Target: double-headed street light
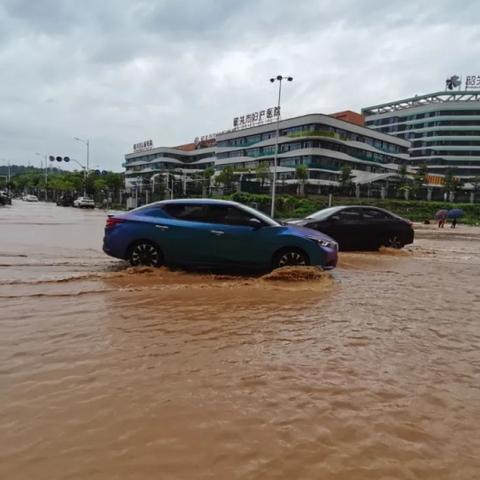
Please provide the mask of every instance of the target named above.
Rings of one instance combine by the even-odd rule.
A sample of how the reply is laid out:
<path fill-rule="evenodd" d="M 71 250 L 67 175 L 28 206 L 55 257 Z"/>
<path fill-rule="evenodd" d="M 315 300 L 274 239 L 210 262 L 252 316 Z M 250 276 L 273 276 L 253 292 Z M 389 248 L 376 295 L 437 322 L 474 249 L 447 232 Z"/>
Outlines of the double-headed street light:
<path fill-rule="evenodd" d="M 74 139 L 86 145 L 87 149 L 86 166 L 87 171 L 89 171 L 89 139 L 87 139 L 85 140 L 78 137 L 74 137 Z"/>
<path fill-rule="evenodd" d="M 276 184 L 277 174 L 278 152 L 279 131 L 280 113 L 282 82 L 284 80 L 291 82 L 294 78 L 290 76 L 286 76 L 278 75 L 274 78 L 270 78 L 271 84 L 278 80 L 279 88 L 278 93 L 277 114 L 278 112 L 276 123 L 275 151 L 274 156 L 272 187 L 271 214 L 271 217 L 274 218 L 275 210 L 275 202 Z"/>

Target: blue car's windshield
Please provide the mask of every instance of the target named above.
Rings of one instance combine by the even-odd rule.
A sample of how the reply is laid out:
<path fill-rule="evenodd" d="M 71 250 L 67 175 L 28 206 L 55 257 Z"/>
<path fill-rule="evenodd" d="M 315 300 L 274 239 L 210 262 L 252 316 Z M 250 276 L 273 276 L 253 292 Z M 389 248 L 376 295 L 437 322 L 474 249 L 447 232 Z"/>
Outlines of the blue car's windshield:
<path fill-rule="evenodd" d="M 281 224 L 273 219 L 267 215 L 257 210 L 242 204 L 241 208 L 246 211 L 253 216 L 258 218 L 268 225 L 271 226 L 281 226 Z"/>

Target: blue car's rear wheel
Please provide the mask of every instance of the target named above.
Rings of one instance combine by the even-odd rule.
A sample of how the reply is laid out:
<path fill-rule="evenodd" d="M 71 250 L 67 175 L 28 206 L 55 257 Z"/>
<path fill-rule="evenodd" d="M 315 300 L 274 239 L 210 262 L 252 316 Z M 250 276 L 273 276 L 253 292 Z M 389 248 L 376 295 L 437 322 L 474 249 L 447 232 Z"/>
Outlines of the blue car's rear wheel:
<path fill-rule="evenodd" d="M 158 247 L 158 246 L 151 242 L 147 241 L 139 241 L 133 245 L 130 249 L 129 254 L 129 261 L 132 266 L 150 266 L 157 267 L 163 265 L 164 262 L 162 253 Z"/>
<path fill-rule="evenodd" d="M 310 264 L 309 259 L 306 253 L 299 249 L 291 248 L 287 248 L 282 250 L 276 254 L 273 260 L 273 268 L 278 268 L 288 266 L 305 266 Z"/>

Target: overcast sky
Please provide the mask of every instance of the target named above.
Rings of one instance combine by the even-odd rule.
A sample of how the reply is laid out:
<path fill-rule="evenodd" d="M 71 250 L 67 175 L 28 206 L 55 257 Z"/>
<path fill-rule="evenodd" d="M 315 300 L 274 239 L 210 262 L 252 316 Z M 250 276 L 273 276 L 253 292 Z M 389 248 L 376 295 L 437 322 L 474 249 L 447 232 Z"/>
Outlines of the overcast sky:
<path fill-rule="evenodd" d="M 74 136 L 91 139 L 91 165 L 121 171 L 123 158 L 136 142 L 152 138 L 155 146 L 171 146 L 192 141 L 195 137 L 231 128 L 233 117 L 275 105 L 277 90 L 267 79 L 276 74 L 291 74 L 295 80 L 285 86 L 282 107 L 283 117 L 315 112 L 325 113 L 368 106 L 413 95 L 443 90 L 445 78 L 450 75 L 480 74 L 480 2 L 476 0 L 416 0 L 92 0 L 0 0 L 0 163 L 40 164 L 35 152 L 68 155 L 83 161 L 86 147 L 73 140 Z"/>

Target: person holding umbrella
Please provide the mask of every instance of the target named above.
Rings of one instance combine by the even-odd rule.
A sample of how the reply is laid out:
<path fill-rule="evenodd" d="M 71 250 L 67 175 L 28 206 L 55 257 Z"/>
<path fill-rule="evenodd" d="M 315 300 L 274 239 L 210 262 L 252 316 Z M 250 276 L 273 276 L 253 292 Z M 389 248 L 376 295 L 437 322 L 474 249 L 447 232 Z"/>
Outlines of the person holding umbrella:
<path fill-rule="evenodd" d="M 463 210 L 456 208 L 455 208 L 448 211 L 448 218 L 451 218 L 452 220 L 451 224 L 451 228 L 455 229 L 457 224 L 457 219 L 463 216 L 464 214 Z"/>
<path fill-rule="evenodd" d="M 443 209 L 436 211 L 435 217 L 438 221 L 438 228 L 444 228 L 445 223 L 448 215 L 448 210 L 444 209 Z"/>

